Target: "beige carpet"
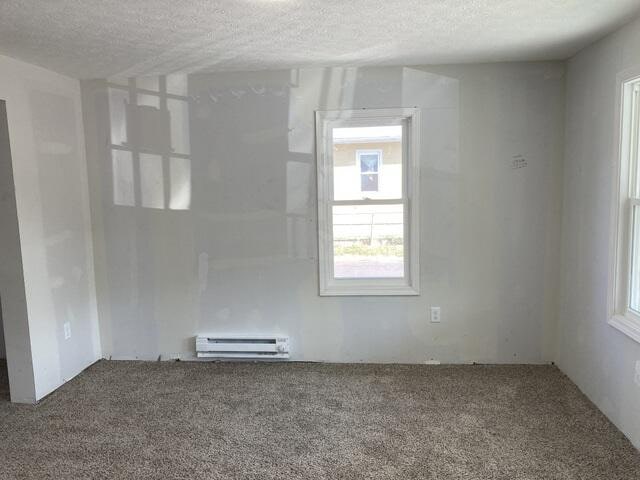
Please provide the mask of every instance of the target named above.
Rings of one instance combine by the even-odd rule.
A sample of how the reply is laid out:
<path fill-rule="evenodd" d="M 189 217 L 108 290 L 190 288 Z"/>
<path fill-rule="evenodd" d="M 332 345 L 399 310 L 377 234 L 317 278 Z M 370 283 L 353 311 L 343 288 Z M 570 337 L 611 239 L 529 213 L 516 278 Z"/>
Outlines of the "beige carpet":
<path fill-rule="evenodd" d="M 292 479 L 487 479 L 640 480 L 640 454 L 606 418 L 553 366 L 426 366 L 376 365 L 208 363 L 154 363 L 101 361 L 35 406 L 19 406 L 0 399 L 0 479 Z M 6 389 L 6 373 L 0 375 L 0 397 Z"/>

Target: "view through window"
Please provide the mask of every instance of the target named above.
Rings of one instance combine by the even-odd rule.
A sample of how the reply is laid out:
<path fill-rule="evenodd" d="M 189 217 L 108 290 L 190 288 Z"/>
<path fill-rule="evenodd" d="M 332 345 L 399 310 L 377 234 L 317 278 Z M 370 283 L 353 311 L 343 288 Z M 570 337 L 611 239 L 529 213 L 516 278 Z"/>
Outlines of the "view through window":
<path fill-rule="evenodd" d="M 335 278 L 404 278 L 404 222 L 402 198 L 402 125 L 389 126 L 333 128 L 333 166 L 334 198 L 339 201 L 358 200 L 366 204 L 342 204 L 333 206 L 333 253 Z M 398 203 L 387 203 L 393 199 Z M 375 200 L 385 200 L 381 203 Z"/>

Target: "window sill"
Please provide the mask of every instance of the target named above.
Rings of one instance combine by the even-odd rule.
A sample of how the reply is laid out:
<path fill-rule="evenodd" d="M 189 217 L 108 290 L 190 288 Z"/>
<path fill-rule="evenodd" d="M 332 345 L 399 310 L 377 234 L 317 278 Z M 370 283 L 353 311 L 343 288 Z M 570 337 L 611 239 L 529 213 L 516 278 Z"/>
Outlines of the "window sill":
<path fill-rule="evenodd" d="M 633 319 L 627 317 L 622 315 L 614 315 L 608 322 L 611 326 L 615 328 L 640 344 L 640 321 Z"/>

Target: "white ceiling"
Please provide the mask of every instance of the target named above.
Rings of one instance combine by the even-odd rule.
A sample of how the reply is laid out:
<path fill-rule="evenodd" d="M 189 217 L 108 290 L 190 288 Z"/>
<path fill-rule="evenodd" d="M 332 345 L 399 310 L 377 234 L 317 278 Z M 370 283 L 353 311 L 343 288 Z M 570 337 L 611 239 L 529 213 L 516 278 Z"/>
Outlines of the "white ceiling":
<path fill-rule="evenodd" d="M 79 78 L 100 78 L 115 75 L 128 76 L 177 72 L 275 69 L 307 66 L 421 64 L 563 59 L 633 18 L 640 9 L 640 0 L 217 0 L 0 0 L 0 53 Z"/>

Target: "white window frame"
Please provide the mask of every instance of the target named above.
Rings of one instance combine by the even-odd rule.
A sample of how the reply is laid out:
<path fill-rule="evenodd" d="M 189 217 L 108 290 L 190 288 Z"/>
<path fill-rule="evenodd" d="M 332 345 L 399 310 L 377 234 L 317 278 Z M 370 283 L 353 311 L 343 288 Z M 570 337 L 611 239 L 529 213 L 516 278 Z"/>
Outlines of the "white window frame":
<path fill-rule="evenodd" d="M 359 171 L 360 192 L 364 194 L 371 193 L 378 193 L 380 190 L 380 175 L 382 167 L 383 154 L 381 149 L 358 149 L 356 151 L 357 163 Z M 369 191 L 362 190 L 362 175 L 364 175 L 362 168 L 361 155 L 369 155 L 371 154 L 378 154 L 378 168 L 375 173 L 377 176 L 378 181 L 376 190 L 367 190 Z"/>
<path fill-rule="evenodd" d="M 419 295 L 419 247 L 419 207 L 420 111 L 416 108 L 395 108 L 391 109 L 376 109 L 316 111 L 316 137 L 317 159 L 318 205 L 319 271 L 319 292 L 321 296 Z M 404 239 L 404 263 L 405 269 L 403 278 L 335 279 L 334 274 L 332 209 L 334 205 L 378 205 L 403 203 Z M 332 129 L 342 127 L 360 127 L 377 126 L 382 125 L 403 125 L 402 152 L 402 198 L 390 199 L 333 200 L 333 150 Z"/>
<path fill-rule="evenodd" d="M 640 68 L 621 73 L 618 77 L 618 105 L 616 111 L 618 130 L 615 158 L 616 166 L 613 177 L 613 187 L 612 216 L 610 242 L 610 263 L 608 308 L 609 324 L 640 343 L 640 315 L 629 308 L 631 277 L 633 207 L 640 204 L 640 192 L 632 196 L 631 182 L 636 176 L 636 172 L 640 165 L 638 146 L 640 127 Z"/>

